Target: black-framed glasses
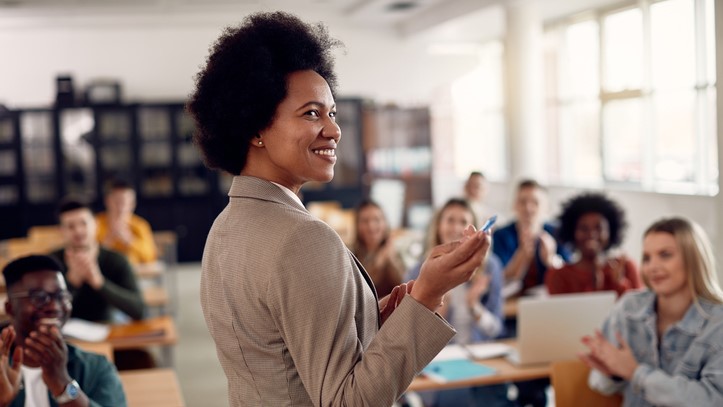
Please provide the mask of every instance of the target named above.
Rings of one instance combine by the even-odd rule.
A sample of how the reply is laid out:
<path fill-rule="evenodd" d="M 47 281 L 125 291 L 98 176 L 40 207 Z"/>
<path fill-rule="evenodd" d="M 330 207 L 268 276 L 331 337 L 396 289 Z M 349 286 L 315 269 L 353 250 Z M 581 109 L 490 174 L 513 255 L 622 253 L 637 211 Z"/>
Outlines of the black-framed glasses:
<path fill-rule="evenodd" d="M 67 304 L 71 303 L 72 299 L 72 295 L 66 290 L 60 290 L 52 293 L 42 290 L 28 290 L 28 291 L 8 293 L 10 298 L 27 298 L 33 306 L 40 308 L 48 304 L 52 301 L 56 301 Z"/>

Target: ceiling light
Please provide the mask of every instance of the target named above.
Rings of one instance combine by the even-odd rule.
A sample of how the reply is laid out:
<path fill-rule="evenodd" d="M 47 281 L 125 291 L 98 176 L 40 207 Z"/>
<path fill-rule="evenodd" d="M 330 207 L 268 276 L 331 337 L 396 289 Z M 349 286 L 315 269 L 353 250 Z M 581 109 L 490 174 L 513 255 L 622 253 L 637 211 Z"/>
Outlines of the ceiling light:
<path fill-rule="evenodd" d="M 418 5 L 416 1 L 407 1 L 399 0 L 401 1 L 396 1 L 389 4 L 386 7 L 388 11 L 396 12 L 400 11 L 404 11 L 417 7 Z"/>

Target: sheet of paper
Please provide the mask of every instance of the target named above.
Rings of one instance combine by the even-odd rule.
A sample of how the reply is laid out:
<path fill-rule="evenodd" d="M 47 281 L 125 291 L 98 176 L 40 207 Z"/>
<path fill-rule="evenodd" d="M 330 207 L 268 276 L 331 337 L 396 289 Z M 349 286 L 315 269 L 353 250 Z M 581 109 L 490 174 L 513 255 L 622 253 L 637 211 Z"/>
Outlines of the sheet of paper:
<path fill-rule="evenodd" d="M 63 335 L 84 341 L 95 342 L 100 342 L 107 339 L 110 329 L 109 325 L 97 323 L 71 318 L 66 323 L 61 330 Z"/>
<path fill-rule="evenodd" d="M 470 355 L 469 351 L 464 348 L 463 346 L 455 344 L 445 346 L 433 360 L 435 362 L 450 360 L 463 359 L 469 359 Z"/>
<path fill-rule="evenodd" d="M 471 344 L 466 346 L 469 353 L 473 359 L 486 359 L 498 357 L 503 356 L 508 354 L 512 349 L 511 347 L 505 344 L 490 342 L 492 343 L 483 343 Z"/>

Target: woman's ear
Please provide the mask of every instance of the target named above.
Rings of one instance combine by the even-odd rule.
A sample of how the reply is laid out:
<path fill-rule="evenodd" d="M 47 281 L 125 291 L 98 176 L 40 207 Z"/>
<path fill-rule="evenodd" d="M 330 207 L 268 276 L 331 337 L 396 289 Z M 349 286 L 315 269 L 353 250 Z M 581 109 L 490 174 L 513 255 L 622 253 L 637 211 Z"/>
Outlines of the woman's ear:
<path fill-rule="evenodd" d="M 262 138 L 260 134 L 258 134 L 251 140 L 251 144 L 258 147 L 262 147 L 263 146 L 263 142 Z"/>

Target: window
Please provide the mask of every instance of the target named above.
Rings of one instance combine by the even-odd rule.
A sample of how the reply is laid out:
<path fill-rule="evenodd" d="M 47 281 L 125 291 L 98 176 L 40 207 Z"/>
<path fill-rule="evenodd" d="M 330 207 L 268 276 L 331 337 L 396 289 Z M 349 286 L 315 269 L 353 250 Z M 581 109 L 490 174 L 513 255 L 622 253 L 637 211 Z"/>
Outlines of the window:
<path fill-rule="evenodd" d="M 545 54 L 548 137 L 553 149 L 549 166 L 552 181 L 571 186 L 616 185 L 660 192 L 715 195 L 718 191 L 715 97 L 715 52 L 713 18 L 713 0 L 643 0 L 622 8 L 602 11 L 588 17 L 559 24 L 545 31 Z"/>
<path fill-rule="evenodd" d="M 471 171 L 483 171 L 489 180 L 504 180 L 507 176 L 507 170 L 505 134 L 505 125 L 502 70 L 503 64 L 503 45 L 495 40 L 481 46 L 479 53 L 479 65 L 471 72 L 453 82 L 451 88 L 453 116 L 454 154 L 454 171 L 461 179 L 465 179 Z"/>

